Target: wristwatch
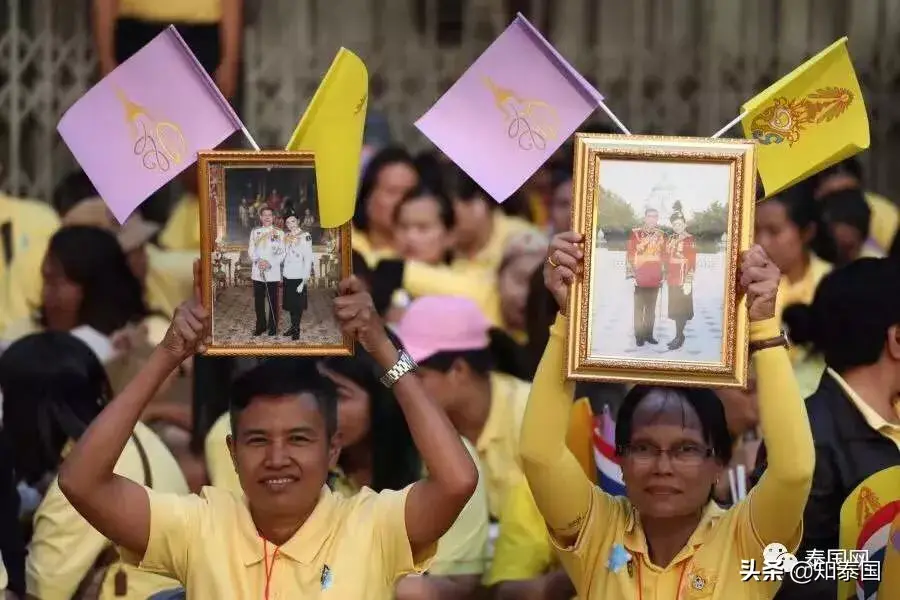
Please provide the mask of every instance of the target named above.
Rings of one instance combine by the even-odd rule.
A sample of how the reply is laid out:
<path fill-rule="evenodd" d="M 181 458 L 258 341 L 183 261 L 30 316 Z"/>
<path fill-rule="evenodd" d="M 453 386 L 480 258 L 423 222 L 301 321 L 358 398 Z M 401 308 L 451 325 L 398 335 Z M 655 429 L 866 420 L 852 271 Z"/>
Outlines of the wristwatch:
<path fill-rule="evenodd" d="M 770 348 L 782 346 L 790 350 L 791 346 L 787 333 L 782 329 L 782 333 L 776 337 L 763 340 L 751 341 L 749 344 L 749 353 L 754 353 L 758 351 Z"/>
<path fill-rule="evenodd" d="M 403 376 L 416 370 L 418 366 L 411 356 L 407 353 L 405 349 L 401 349 L 398 359 L 394 366 L 387 370 L 380 380 L 383 385 L 388 388 L 392 388 L 395 383 Z"/>

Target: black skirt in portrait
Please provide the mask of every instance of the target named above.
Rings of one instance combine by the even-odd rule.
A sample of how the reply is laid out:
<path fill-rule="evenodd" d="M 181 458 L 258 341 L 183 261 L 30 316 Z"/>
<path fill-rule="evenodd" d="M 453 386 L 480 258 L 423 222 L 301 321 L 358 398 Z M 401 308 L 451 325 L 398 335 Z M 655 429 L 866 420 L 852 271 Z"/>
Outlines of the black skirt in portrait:
<path fill-rule="evenodd" d="M 685 294 L 681 285 L 670 285 L 668 288 L 668 318 L 677 321 L 681 320 L 688 321 L 692 319 L 694 315 L 693 294 L 692 293 Z"/>
<path fill-rule="evenodd" d="M 299 279 L 289 279 L 285 278 L 283 281 L 284 286 L 283 293 L 283 308 L 290 313 L 302 312 L 307 309 L 308 299 L 308 281 L 302 292 L 297 292 L 298 287 L 303 280 Z"/>

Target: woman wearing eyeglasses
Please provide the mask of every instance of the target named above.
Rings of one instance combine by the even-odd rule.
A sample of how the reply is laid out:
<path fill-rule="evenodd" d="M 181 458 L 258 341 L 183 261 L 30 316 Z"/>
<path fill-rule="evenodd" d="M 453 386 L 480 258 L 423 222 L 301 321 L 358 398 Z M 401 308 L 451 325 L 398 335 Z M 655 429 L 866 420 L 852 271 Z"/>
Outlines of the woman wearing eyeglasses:
<path fill-rule="evenodd" d="M 619 410 L 615 441 L 627 490 L 626 497 L 613 498 L 591 484 L 565 443 L 573 388 L 564 378 L 566 315 L 558 315 L 536 376 L 523 423 L 520 445 L 524 470 L 536 502 L 548 526 L 554 546 L 581 599 L 769 600 L 781 583 L 765 580 L 762 571 L 783 576 L 790 559 L 785 553 L 796 549 L 802 532 L 802 514 L 810 490 L 814 464 L 814 452 L 808 420 L 775 315 L 775 301 L 780 272 L 758 245 L 743 255 L 739 284 L 745 291 L 751 323 L 750 350 L 755 360 L 761 424 L 770 450 L 770 464 L 764 480 L 744 499 L 727 511 L 712 502 L 713 488 L 731 459 L 731 442 L 722 405 L 711 389 L 635 386 Z M 555 236 L 545 267 L 545 283 L 564 312 L 569 286 L 583 271 L 580 235 L 569 232 Z"/>

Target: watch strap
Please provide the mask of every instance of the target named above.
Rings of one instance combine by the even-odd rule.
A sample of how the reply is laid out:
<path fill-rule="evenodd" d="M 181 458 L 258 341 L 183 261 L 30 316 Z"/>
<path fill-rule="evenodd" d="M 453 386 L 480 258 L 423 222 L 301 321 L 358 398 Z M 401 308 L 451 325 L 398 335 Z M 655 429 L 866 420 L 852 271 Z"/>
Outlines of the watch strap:
<path fill-rule="evenodd" d="M 775 337 L 762 340 L 751 341 L 749 344 L 749 352 L 752 353 L 762 350 L 782 346 L 788 349 L 789 345 L 788 340 L 786 335 L 783 333 Z"/>
<path fill-rule="evenodd" d="M 417 364 L 405 350 L 401 350 L 397 362 L 389 369 L 385 373 L 380 380 L 383 385 L 388 388 L 392 388 L 395 383 L 402 377 L 408 373 L 415 371 L 417 368 Z"/>

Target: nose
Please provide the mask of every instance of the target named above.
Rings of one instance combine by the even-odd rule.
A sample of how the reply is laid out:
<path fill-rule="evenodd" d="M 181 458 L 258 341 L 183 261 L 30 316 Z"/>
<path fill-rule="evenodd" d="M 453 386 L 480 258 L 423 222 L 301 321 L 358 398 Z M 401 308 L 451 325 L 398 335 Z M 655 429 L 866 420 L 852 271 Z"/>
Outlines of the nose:
<path fill-rule="evenodd" d="M 671 459 L 668 451 L 662 451 L 657 458 L 655 462 L 655 472 L 658 474 L 670 474 L 673 472 Z"/>
<path fill-rule="evenodd" d="M 266 454 L 266 467 L 274 469 L 286 468 L 290 463 L 290 458 L 285 445 L 282 441 L 278 440 L 269 445 Z"/>

